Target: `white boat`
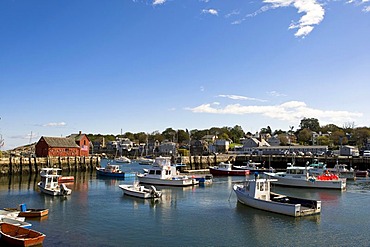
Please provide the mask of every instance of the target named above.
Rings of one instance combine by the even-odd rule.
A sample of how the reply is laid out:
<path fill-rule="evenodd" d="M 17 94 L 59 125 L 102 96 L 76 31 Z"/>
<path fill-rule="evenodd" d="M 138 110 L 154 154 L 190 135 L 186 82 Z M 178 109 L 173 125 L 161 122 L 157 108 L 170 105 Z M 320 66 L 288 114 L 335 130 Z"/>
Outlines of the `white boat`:
<path fill-rule="evenodd" d="M 154 164 L 146 171 L 148 172 L 142 173 L 137 175 L 139 182 L 145 184 L 161 185 L 172 186 L 190 186 L 195 185 L 200 183 L 194 178 L 183 175 L 178 174 L 177 170 L 175 165 L 171 165 L 171 161 L 170 157 L 156 157 Z"/>
<path fill-rule="evenodd" d="M 162 196 L 162 192 L 157 190 L 153 185 L 149 188 L 145 188 L 145 186 L 141 185 L 138 184 L 140 183 L 135 183 L 132 185 L 120 185 L 118 186 L 122 189 L 124 194 L 127 195 L 145 199 L 152 198 L 159 198 Z"/>
<path fill-rule="evenodd" d="M 8 223 L 13 225 L 18 226 L 25 228 L 31 228 L 32 226 L 32 224 L 27 222 L 26 223 L 24 219 L 13 218 L 11 217 L 7 217 L 6 215 L 0 215 L 0 224 L 3 223 Z"/>
<path fill-rule="evenodd" d="M 299 187 L 312 188 L 331 189 L 346 190 L 346 178 L 339 178 L 337 175 L 328 173 L 320 175 L 315 176 L 315 175 L 310 174 L 309 170 L 313 168 L 309 167 L 302 167 L 294 166 L 289 163 L 286 172 L 279 172 L 271 173 L 265 172 L 269 177 L 278 180 L 271 183 L 284 186 Z"/>
<path fill-rule="evenodd" d="M 321 201 L 309 200 L 310 199 L 297 198 L 279 194 L 270 191 L 270 182 L 277 180 L 273 179 L 263 179 L 257 178 L 253 180 L 248 180 L 243 184 L 236 184 L 232 187 L 237 196 L 239 202 L 248 206 L 259 209 L 276 213 L 297 217 L 318 214 L 321 212 Z"/>
<path fill-rule="evenodd" d="M 346 164 L 339 164 L 337 161 L 337 164 L 333 167 L 335 168 L 330 168 L 328 169 L 329 171 L 339 175 L 339 177 L 348 179 L 352 180 L 356 180 L 356 173 L 353 168 L 348 169 Z"/>
<path fill-rule="evenodd" d="M 235 166 L 234 164 L 233 168 L 237 170 L 241 170 L 248 171 L 250 175 L 251 174 L 255 172 L 260 172 L 258 173 L 267 172 L 273 172 L 276 170 L 272 168 L 265 168 L 262 164 L 258 162 L 254 162 L 251 160 L 247 162 L 246 163 L 246 164 L 239 166 Z M 245 163 L 244 161 L 243 163 Z"/>
<path fill-rule="evenodd" d="M 121 156 L 116 158 L 113 160 L 117 163 L 131 163 L 131 160 L 128 158 L 124 156 Z"/>
<path fill-rule="evenodd" d="M 38 184 L 39 189 L 44 193 L 49 195 L 58 196 L 64 196 L 72 194 L 72 190 L 68 188 L 65 184 L 61 183 L 59 183 L 58 178 L 62 175 L 59 175 L 61 169 L 57 168 L 42 168 L 41 172 L 40 173 L 41 177 L 41 181 Z"/>
<path fill-rule="evenodd" d="M 141 165 L 151 165 L 153 164 L 155 160 L 153 159 L 142 157 L 140 157 L 135 160 L 135 161 Z"/>

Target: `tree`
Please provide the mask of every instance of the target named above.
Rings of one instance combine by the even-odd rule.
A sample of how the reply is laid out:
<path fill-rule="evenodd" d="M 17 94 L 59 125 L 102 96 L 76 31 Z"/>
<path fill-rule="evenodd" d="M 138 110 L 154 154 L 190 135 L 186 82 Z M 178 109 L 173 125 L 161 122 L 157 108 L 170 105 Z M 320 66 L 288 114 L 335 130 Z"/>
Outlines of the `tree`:
<path fill-rule="evenodd" d="M 301 130 L 306 129 L 308 129 L 312 131 L 319 132 L 320 130 L 320 125 L 318 119 L 314 118 L 303 118 L 300 123 L 300 126 Z"/>
<path fill-rule="evenodd" d="M 183 143 L 188 144 L 189 142 L 189 136 L 187 132 L 183 130 L 178 130 L 177 134 L 178 136 L 178 143 Z"/>
<path fill-rule="evenodd" d="M 346 145 L 348 142 L 348 140 L 346 136 L 344 131 L 342 130 L 338 130 L 331 133 L 330 138 L 334 145 Z"/>
<path fill-rule="evenodd" d="M 240 143 L 240 139 L 244 137 L 245 134 L 241 126 L 237 125 L 235 125 L 230 131 L 229 136 L 235 144 L 236 143 Z"/>
<path fill-rule="evenodd" d="M 170 141 L 176 142 L 176 134 L 177 134 L 175 130 L 171 128 L 168 128 L 162 132 L 162 137 L 163 135 L 164 139 L 166 139 Z"/>
<path fill-rule="evenodd" d="M 305 129 L 300 130 L 297 136 L 299 142 L 303 144 L 308 144 L 311 139 L 312 133 L 313 132 L 309 129 L 307 128 L 303 128 Z"/>
<path fill-rule="evenodd" d="M 331 143 L 331 141 L 329 137 L 325 135 L 323 136 L 318 136 L 316 140 L 318 145 L 324 145 L 329 146 Z"/>

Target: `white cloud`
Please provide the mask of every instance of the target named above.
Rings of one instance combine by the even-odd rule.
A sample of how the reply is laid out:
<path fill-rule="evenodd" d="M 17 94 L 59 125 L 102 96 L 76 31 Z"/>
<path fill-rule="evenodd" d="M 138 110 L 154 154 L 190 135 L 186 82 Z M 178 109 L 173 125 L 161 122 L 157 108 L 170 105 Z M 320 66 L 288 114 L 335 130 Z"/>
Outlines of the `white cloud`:
<path fill-rule="evenodd" d="M 167 1 L 165 0 L 154 0 L 153 3 L 153 5 L 160 5 L 165 3 Z"/>
<path fill-rule="evenodd" d="M 225 18 L 228 18 L 235 15 L 239 15 L 240 13 L 240 11 L 238 10 L 233 10 L 233 11 L 225 15 Z"/>
<path fill-rule="evenodd" d="M 271 91 L 266 93 L 270 95 L 270 96 L 277 97 L 282 97 L 286 96 L 286 95 L 276 91 Z"/>
<path fill-rule="evenodd" d="M 51 122 L 53 123 L 49 123 L 42 125 L 45 127 L 55 127 L 66 126 L 66 123 L 64 122 L 55 123 Z"/>
<path fill-rule="evenodd" d="M 217 107 L 216 105 L 206 104 L 201 105 L 196 107 L 186 109 L 196 113 L 226 114 L 242 115 L 253 114 L 259 114 L 263 116 L 271 118 L 290 122 L 294 123 L 301 120 L 305 117 L 310 118 L 316 118 L 320 120 L 320 122 L 325 123 L 343 124 L 345 122 L 349 122 L 354 121 L 354 119 L 362 116 L 362 113 L 351 112 L 345 111 L 323 110 L 311 108 L 306 105 L 306 103 L 298 101 L 291 101 L 278 105 L 256 106 L 245 106 L 238 104 L 231 104 L 224 107 Z"/>
<path fill-rule="evenodd" d="M 239 100 L 248 100 L 255 101 L 266 102 L 266 100 L 254 98 L 244 96 L 234 95 L 220 95 L 217 97 L 230 98 L 228 99 Z"/>
<path fill-rule="evenodd" d="M 370 6 L 365 6 L 362 10 L 362 11 L 367 13 L 370 12 Z"/>
<path fill-rule="evenodd" d="M 294 36 L 299 37 L 303 37 L 309 34 L 313 30 L 314 26 L 320 24 L 324 17 L 325 11 L 323 7 L 315 0 L 264 0 L 265 3 L 271 4 L 271 8 L 275 8 L 293 6 L 298 10 L 298 13 L 305 13 L 298 22 L 293 22 L 289 27 L 289 29 L 298 29 Z"/>
<path fill-rule="evenodd" d="M 205 14 L 218 15 L 218 11 L 215 9 L 203 9 L 202 12 L 203 13 Z"/>

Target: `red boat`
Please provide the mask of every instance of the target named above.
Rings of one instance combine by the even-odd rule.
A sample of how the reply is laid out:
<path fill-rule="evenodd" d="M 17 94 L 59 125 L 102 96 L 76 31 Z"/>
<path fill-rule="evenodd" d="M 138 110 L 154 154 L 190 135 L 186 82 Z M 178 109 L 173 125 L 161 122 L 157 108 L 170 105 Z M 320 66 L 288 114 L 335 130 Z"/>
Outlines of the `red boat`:
<path fill-rule="evenodd" d="M 227 162 L 222 162 L 217 165 L 218 166 L 209 167 L 210 171 L 211 174 L 215 176 L 242 176 L 249 175 L 249 170 L 238 170 L 232 169 L 233 165 L 231 163 Z"/>
<path fill-rule="evenodd" d="M 7 223 L 2 223 L 0 226 L 1 241 L 5 242 L 11 246 L 31 246 L 40 245 L 43 243 L 45 236 L 44 234 L 34 230 L 28 229 L 11 224 Z"/>

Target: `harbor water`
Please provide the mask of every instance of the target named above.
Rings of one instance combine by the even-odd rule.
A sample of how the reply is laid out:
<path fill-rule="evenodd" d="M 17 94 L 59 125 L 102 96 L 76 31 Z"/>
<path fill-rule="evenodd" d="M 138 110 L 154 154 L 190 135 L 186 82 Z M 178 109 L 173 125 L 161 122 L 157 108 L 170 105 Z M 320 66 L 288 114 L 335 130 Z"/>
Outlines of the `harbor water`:
<path fill-rule="evenodd" d="M 180 188 L 156 186 L 164 192 L 162 198 L 155 200 L 141 199 L 125 196 L 117 185 L 124 184 L 132 184 L 136 178 L 121 179 L 97 177 L 95 171 L 70 174 L 75 176 L 75 182 L 66 185 L 73 190 L 72 195 L 65 197 L 54 197 L 41 194 L 36 184 L 40 179 L 40 175 L 4 177 L 0 177 L 0 209 L 17 207 L 25 203 L 27 208 L 49 208 L 49 215 L 41 219 L 29 220 L 33 229 L 46 234 L 43 246 L 104 246 L 108 247 L 125 246 L 355 246 L 370 246 L 370 179 L 360 179 L 356 181 L 348 181 L 346 191 L 299 189 L 274 186 L 272 191 L 280 193 L 323 201 L 321 215 L 298 218 L 281 215 L 254 209 L 238 203 L 232 188 L 233 183 L 243 181 L 246 177 L 215 177 L 211 185 Z M 120 165 L 123 170 L 140 171 L 147 166 L 132 163 Z M 5 245 L 0 240 L 0 246 Z"/>

